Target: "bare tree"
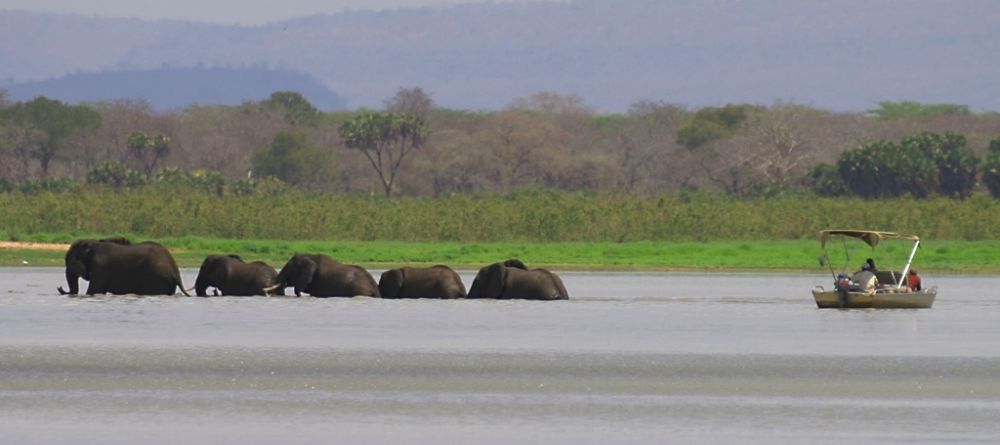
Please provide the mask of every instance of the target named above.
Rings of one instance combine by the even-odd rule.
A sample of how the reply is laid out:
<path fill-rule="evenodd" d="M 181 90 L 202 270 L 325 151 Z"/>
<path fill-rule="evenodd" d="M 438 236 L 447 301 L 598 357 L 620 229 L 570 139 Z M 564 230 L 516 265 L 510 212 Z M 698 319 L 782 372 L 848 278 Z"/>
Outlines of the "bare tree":
<path fill-rule="evenodd" d="M 631 193 L 636 191 L 640 184 L 650 179 L 655 173 L 657 164 L 661 164 L 662 170 L 676 176 L 674 165 L 678 159 L 675 153 L 682 149 L 675 142 L 674 133 L 687 113 L 684 108 L 676 105 L 650 102 L 640 102 L 630 107 L 628 123 L 622 126 L 617 135 L 615 152 L 620 175 L 616 185 L 619 190 Z"/>
<path fill-rule="evenodd" d="M 516 110 L 509 110 L 491 115 L 488 124 L 481 131 L 479 139 L 490 157 L 492 168 L 484 174 L 502 189 L 508 189 L 542 181 L 545 172 L 553 168 L 553 164 L 560 161 L 568 161 L 568 156 L 561 159 L 553 152 L 564 144 L 566 136 L 561 129 L 548 120 L 535 116 L 528 112 Z"/>
<path fill-rule="evenodd" d="M 418 116 L 423 119 L 427 120 L 431 112 L 436 106 L 430 94 L 426 93 L 421 87 L 413 87 L 411 88 L 400 88 L 394 96 L 384 101 L 385 110 L 397 114 L 410 114 Z"/>

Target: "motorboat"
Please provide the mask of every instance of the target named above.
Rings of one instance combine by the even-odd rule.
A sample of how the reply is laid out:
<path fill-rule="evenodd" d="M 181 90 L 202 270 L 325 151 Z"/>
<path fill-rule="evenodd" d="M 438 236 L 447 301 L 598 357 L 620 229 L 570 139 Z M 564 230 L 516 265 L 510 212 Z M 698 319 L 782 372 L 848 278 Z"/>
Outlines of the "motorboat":
<path fill-rule="evenodd" d="M 910 279 L 912 262 L 920 244 L 919 236 L 880 231 L 862 230 L 825 230 L 820 232 L 820 241 L 823 254 L 820 258 L 820 264 L 828 267 L 835 281 L 832 289 L 826 289 L 822 286 L 816 286 L 812 291 L 816 303 L 819 308 L 874 308 L 883 309 L 906 308 L 931 308 L 936 297 L 937 287 L 923 288 L 920 284 L 918 278 Z M 871 257 L 875 257 L 876 248 L 884 240 L 894 240 L 913 243 L 908 258 L 902 271 L 884 270 L 868 270 L 875 276 L 875 280 L 864 284 L 854 280 L 859 274 L 847 275 L 847 267 L 851 264 L 850 244 L 857 242 L 858 239 L 871 247 Z M 838 274 L 827 256 L 827 249 L 836 241 L 842 242 L 846 259 Z"/>

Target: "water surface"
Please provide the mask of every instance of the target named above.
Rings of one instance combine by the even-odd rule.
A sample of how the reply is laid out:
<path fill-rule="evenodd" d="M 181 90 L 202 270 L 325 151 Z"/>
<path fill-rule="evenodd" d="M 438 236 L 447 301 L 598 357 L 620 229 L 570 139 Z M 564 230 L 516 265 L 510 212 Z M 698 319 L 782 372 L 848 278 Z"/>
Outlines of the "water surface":
<path fill-rule="evenodd" d="M 560 273 L 573 299 L 559 302 L 280 298 L 70 297 L 56 295 L 64 279 L 61 269 L 0 269 L 0 428 L 11 443 L 176 443 L 183 440 L 225 443 L 423 443 L 456 440 L 466 443 L 627 443 L 678 440 L 686 442 L 993 442 L 1000 432 L 1000 308 L 996 277 L 925 277 L 925 284 L 941 288 L 933 310 L 818 310 L 808 290 L 830 280 L 827 276 L 768 274 Z M 184 270 L 184 282 L 192 284 L 197 270 Z M 468 286 L 473 274 L 461 274 Z"/>

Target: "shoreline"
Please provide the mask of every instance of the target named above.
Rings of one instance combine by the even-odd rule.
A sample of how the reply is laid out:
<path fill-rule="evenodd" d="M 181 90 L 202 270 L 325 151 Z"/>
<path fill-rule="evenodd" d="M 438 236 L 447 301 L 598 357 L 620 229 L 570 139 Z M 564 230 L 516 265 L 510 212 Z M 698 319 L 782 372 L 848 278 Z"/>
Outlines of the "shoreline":
<path fill-rule="evenodd" d="M 532 267 L 540 267 L 564 271 L 601 272 L 698 273 L 710 274 L 720 273 L 828 274 L 829 270 L 818 267 L 796 267 L 788 265 L 765 264 L 770 255 L 749 255 L 741 260 L 741 264 L 706 264 L 694 265 L 681 265 L 683 259 L 663 254 L 661 264 L 650 263 L 648 254 L 631 259 L 617 255 L 609 262 L 599 262 L 601 255 L 587 257 L 593 262 L 583 261 L 579 262 L 551 261 L 533 257 L 539 255 L 529 252 L 517 252 L 524 244 L 497 244 L 506 248 L 491 248 L 491 258 L 521 257 Z M 67 243 L 26 241 L 0 241 L 0 267 L 64 267 L 64 252 L 70 247 Z M 369 258 L 380 255 L 360 254 L 349 249 L 347 253 L 329 252 L 333 257 L 371 269 L 387 269 L 404 266 L 423 267 L 439 264 L 445 264 L 457 270 L 475 270 L 491 262 L 488 260 L 478 260 L 473 258 L 435 259 L 405 259 L 413 255 L 403 252 L 398 254 L 399 260 L 385 258 L 385 254 L 379 259 Z M 257 249 L 216 247 L 210 241 L 207 246 L 189 247 L 169 247 L 180 268 L 197 268 L 205 256 L 211 253 L 236 253 L 249 260 L 264 260 L 279 270 L 289 256 L 280 252 L 261 253 Z M 1000 266 L 965 263 L 959 267 L 936 267 L 925 265 L 918 261 L 915 266 L 923 273 L 938 275 L 1000 275 Z M 388 243 L 390 247 L 406 246 L 419 246 L 441 243 Z M 322 243 L 309 242 L 309 247 L 302 250 L 323 251 Z M 387 242 L 359 243 L 331 242 L 330 245 L 357 244 L 387 244 Z M 731 259 L 730 251 L 725 249 L 717 256 Z M 706 250 L 713 245 L 705 242 Z M 668 243 L 659 243 L 671 247 L 677 247 Z M 214 240 L 222 244 L 226 240 Z M 688 264 L 698 263 L 693 259 Z"/>

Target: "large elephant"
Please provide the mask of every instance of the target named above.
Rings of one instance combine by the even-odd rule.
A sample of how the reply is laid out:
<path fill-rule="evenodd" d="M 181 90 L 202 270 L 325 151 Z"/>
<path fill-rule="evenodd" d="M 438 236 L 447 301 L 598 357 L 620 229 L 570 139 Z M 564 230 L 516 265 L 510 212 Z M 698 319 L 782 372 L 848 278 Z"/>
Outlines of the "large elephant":
<path fill-rule="evenodd" d="M 210 255 L 206 257 L 201 266 L 196 281 L 195 288 L 197 296 L 207 296 L 207 288 L 214 287 L 225 296 L 243 296 L 266 295 L 265 289 L 274 285 L 278 273 L 272 266 L 260 261 L 246 263 L 237 255 Z"/>
<path fill-rule="evenodd" d="M 74 242 L 66 253 L 65 260 L 66 269 L 65 273 L 69 289 L 57 288 L 61 294 L 79 294 L 78 279 L 82 278 L 89 281 L 88 295 L 109 293 L 115 294 L 162 295 L 173 295 L 179 287 L 183 295 L 188 295 L 184 288 L 176 262 L 168 250 L 160 244 L 149 242 L 133 244 L 124 238 L 109 238 L 102 240 L 81 239 Z"/>
<path fill-rule="evenodd" d="M 423 268 L 406 267 L 388 270 L 381 275 L 379 282 L 379 288 L 382 298 L 430 298 L 453 299 L 466 298 L 466 289 L 458 274 L 448 266 L 438 265 L 433 267 Z"/>
<path fill-rule="evenodd" d="M 366 296 L 379 298 L 380 294 L 378 286 L 370 273 L 359 266 L 343 264 L 323 254 L 295 254 L 283 267 L 275 280 L 275 285 L 265 290 L 269 292 L 282 291 L 285 287 L 292 286 L 297 297 L 306 292 L 315 297 L 343 297 Z"/>
<path fill-rule="evenodd" d="M 539 300 L 562 300 L 570 298 L 561 280 L 556 274 L 544 269 L 528 269 L 520 260 L 512 259 L 501 263 L 497 263 L 484 267 L 478 272 L 466 298 L 522 299 Z"/>

